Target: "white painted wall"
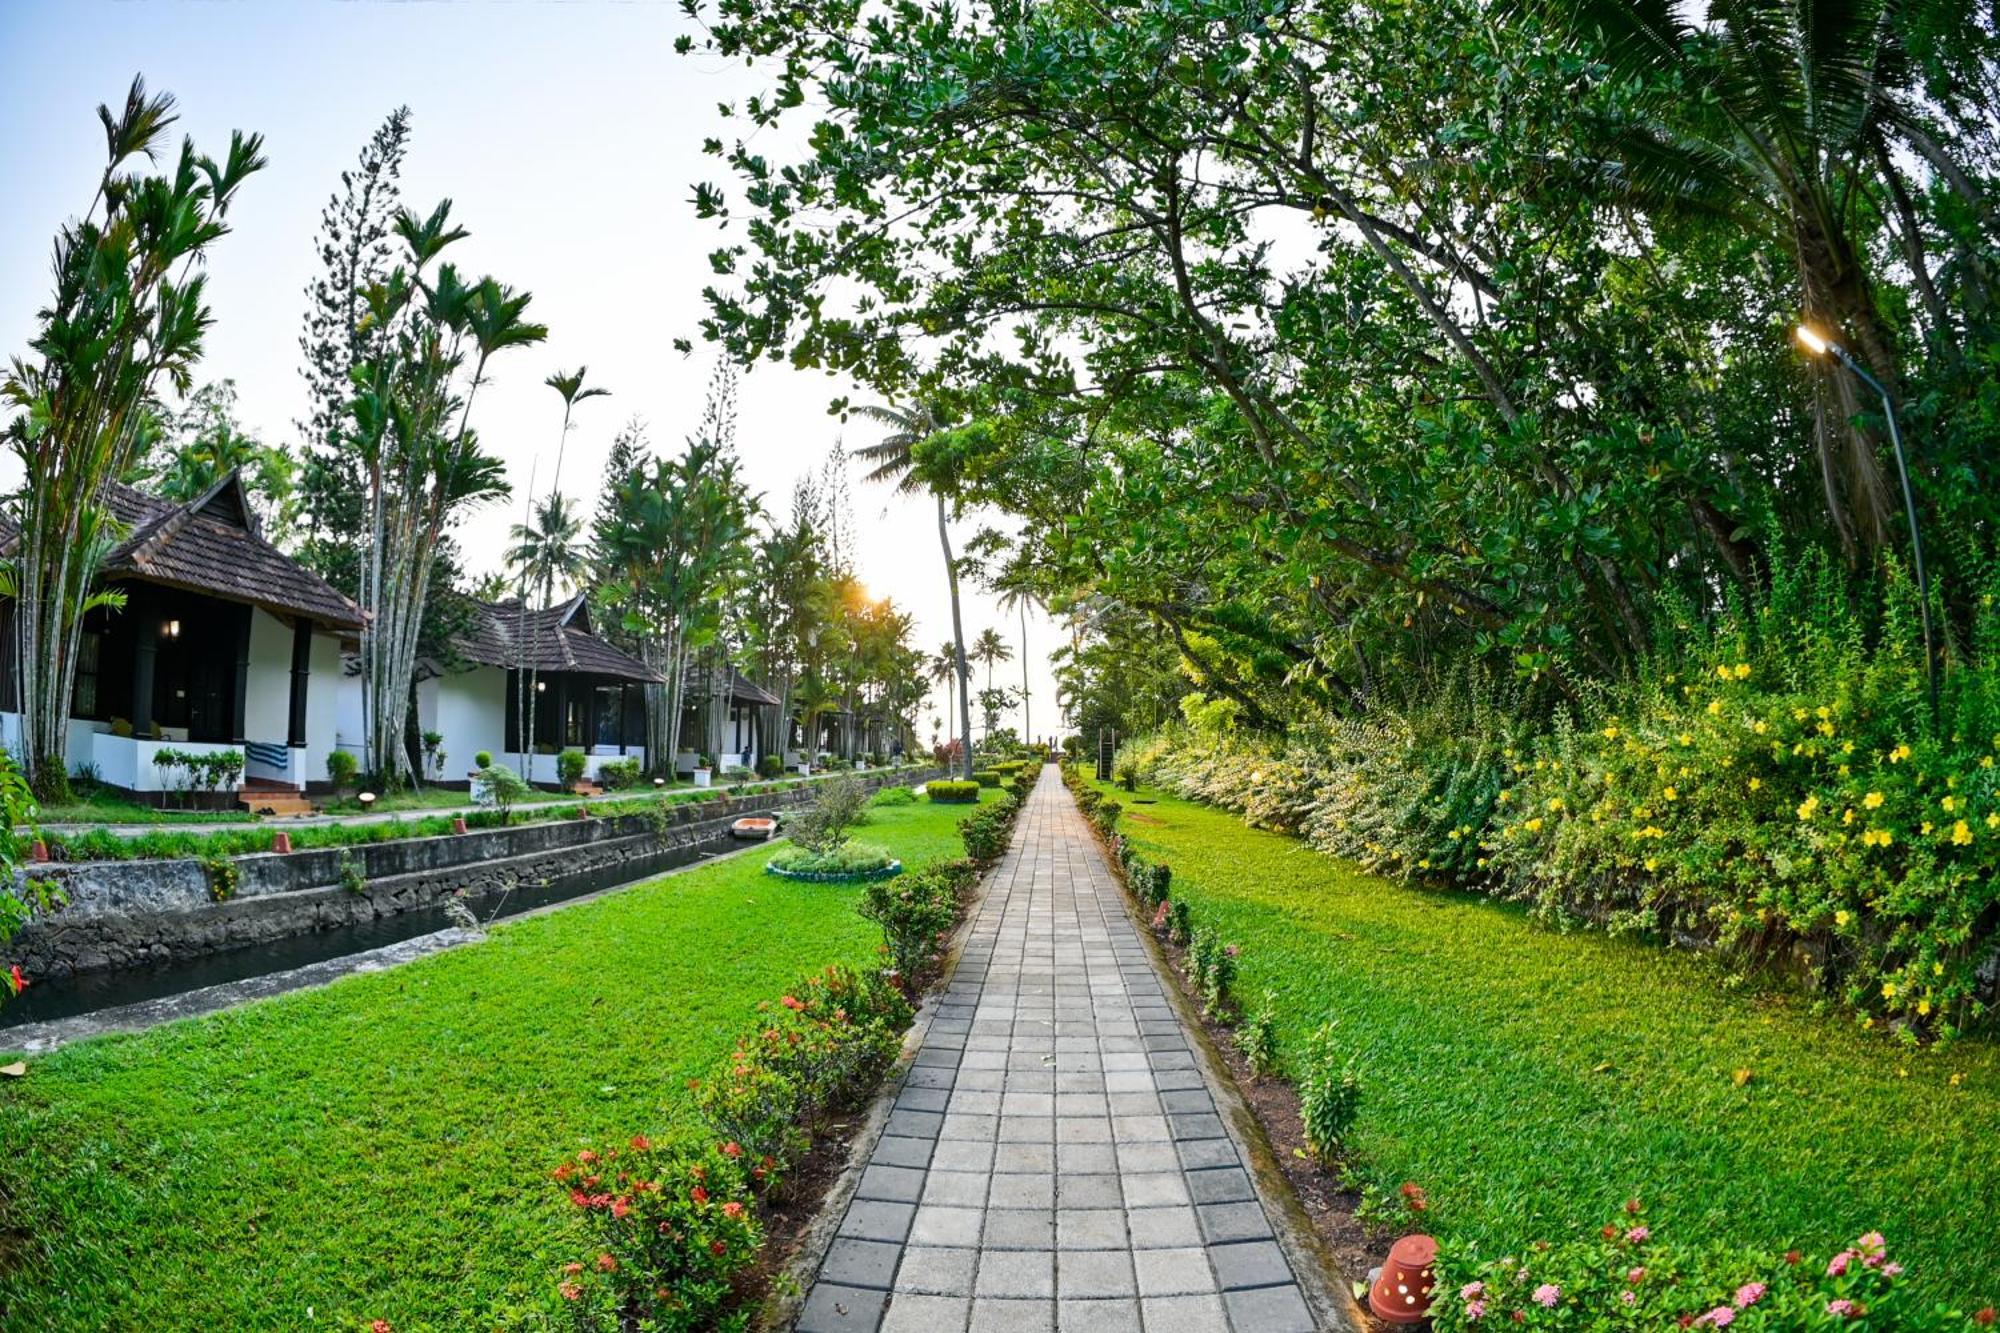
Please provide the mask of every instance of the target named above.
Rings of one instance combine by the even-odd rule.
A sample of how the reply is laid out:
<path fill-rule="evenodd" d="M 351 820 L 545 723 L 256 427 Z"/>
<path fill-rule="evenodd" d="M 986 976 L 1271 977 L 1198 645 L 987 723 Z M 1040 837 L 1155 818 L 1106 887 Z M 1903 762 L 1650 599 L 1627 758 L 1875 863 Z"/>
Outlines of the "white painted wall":
<path fill-rule="evenodd" d="M 292 628 L 261 608 L 251 608 L 243 740 L 267 744 L 285 744 L 288 740 L 291 675 Z"/>
<path fill-rule="evenodd" d="M 482 666 L 435 681 L 435 720 L 431 728 L 442 735 L 445 754 L 444 772 L 447 780 L 455 780 L 473 769 L 475 755 L 483 749 L 499 757 L 504 752 L 506 672 L 500 667 Z"/>
<path fill-rule="evenodd" d="M 311 641 L 306 716 L 306 743 L 302 766 L 302 780 L 321 783 L 327 779 L 326 758 L 337 745 L 341 702 L 347 678 L 343 677 L 339 638 L 336 634 L 315 632 Z M 359 696 L 357 683 L 355 701 L 358 721 Z M 285 668 L 289 679 L 289 646 Z"/>

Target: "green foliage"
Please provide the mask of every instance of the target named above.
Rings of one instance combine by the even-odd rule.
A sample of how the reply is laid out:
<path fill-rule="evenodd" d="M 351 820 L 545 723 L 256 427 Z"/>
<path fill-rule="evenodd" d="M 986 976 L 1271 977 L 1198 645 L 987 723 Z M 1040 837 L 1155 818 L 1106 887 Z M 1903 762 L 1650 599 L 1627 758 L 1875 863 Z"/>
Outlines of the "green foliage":
<path fill-rule="evenodd" d="M 759 758 L 756 768 L 758 776 L 765 779 L 774 779 L 780 777 L 783 772 L 783 762 L 779 755 L 773 754 L 765 754 Z"/>
<path fill-rule="evenodd" d="M 867 790 L 859 779 L 842 776 L 823 781 L 815 785 L 813 802 L 786 822 L 786 833 L 795 846 L 809 852 L 829 855 L 837 853 L 848 838 L 850 827 L 866 822 Z"/>
<path fill-rule="evenodd" d="M 359 768 L 359 760 L 352 752 L 336 748 L 328 752 L 326 766 L 329 781 L 336 793 L 353 787 Z"/>
<path fill-rule="evenodd" d="M 338 875 L 341 886 L 349 893 L 358 896 L 366 895 L 368 883 L 361 860 L 348 851 L 342 851 L 338 861 Z"/>
<path fill-rule="evenodd" d="M 1798 1251 L 1750 1250 L 1670 1239 L 1653 1233 L 1636 1200 L 1596 1235 L 1483 1261 L 1474 1253 L 1440 1250 L 1432 1321 L 1439 1333 L 1468 1333 L 1497 1325 L 1532 1330 L 1591 1328 L 1611 1333 L 1692 1326 L 1755 1330 L 1770 1333 L 1867 1327 L 1906 1333 L 1953 1333 L 1991 1324 L 1991 1316 L 1922 1303 L 1880 1232 L 1866 1233 L 1832 1256 L 1807 1256 Z"/>
<path fill-rule="evenodd" d="M 1020 808 L 1020 802 L 1010 794 L 1002 794 L 993 801 L 983 804 L 977 812 L 960 821 L 959 828 L 968 856 L 976 862 L 987 864 L 999 859 L 1009 845 L 1014 820 Z"/>
<path fill-rule="evenodd" d="M 781 848 L 769 858 L 768 865 L 775 870 L 785 873 L 806 876 L 862 877 L 887 870 L 893 859 L 885 848 L 843 841 L 840 845 L 821 849 L 799 846 Z"/>
<path fill-rule="evenodd" d="M 1759 1248 L 1829 1248 L 1887 1218 L 1928 1300 L 1969 1292 L 1991 1300 L 2000 1246 L 1959 1225 L 2000 1181 L 2000 1048 L 1982 1038 L 1913 1050 L 1865 1034 L 1791 996 L 1721 991 L 1709 965 L 1693 956 L 1595 932 L 1555 933 L 1534 926 L 1523 909 L 1482 896 L 1405 887 L 1308 851 L 1295 839 L 1248 828 L 1233 814 L 1163 795 L 1124 830 L 1146 855 L 1173 858 L 1175 896 L 1192 902 L 1197 917 L 1241 944 L 1239 993 L 1269 997 L 1288 1074 L 1317 1027 L 1332 1013 L 1369 1085 L 1344 1163 L 1378 1194 L 1415 1180 L 1431 1199 L 1422 1230 L 1487 1256 L 1594 1230 L 1603 1215 L 1638 1194 L 1663 1224 L 1716 1243 Z"/>
<path fill-rule="evenodd" d="M 572 1207 L 583 1213 L 591 1239 L 586 1261 L 570 1265 L 557 1289 L 575 1329 L 616 1333 L 639 1322 L 662 1333 L 697 1333 L 742 1327 L 742 1317 L 723 1314 L 737 1276 L 755 1263 L 764 1239 L 740 1145 L 656 1145 L 639 1134 L 626 1147 L 584 1152 L 557 1167 L 552 1178 Z"/>
<path fill-rule="evenodd" d="M 879 789 L 869 800 L 869 805 L 873 807 L 888 807 L 908 805 L 916 803 L 917 795 L 914 789 L 906 785 L 892 784 Z"/>
<path fill-rule="evenodd" d="M 599 767 L 599 780 L 607 791 L 627 790 L 637 786 L 642 775 L 642 764 L 635 756 L 602 762 Z"/>
<path fill-rule="evenodd" d="M 1175 945 L 1185 947 L 1191 943 L 1194 929 L 1191 904 L 1183 899 L 1174 899 L 1168 905 L 1168 939 Z"/>
<path fill-rule="evenodd" d="M 890 961 L 908 989 L 921 981 L 930 972 L 930 966 L 949 939 L 961 903 L 976 878 L 976 868 L 971 861 L 938 862 L 912 873 L 870 882 L 865 889 L 860 907 L 862 914 L 881 925 Z"/>
<path fill-rule="evenodd" d="M 505 765 L 488 765 L 477 771 L 477 780 L 487 797 L 495 807 L 502 825 L 509 823 L 512 807 L 532 792 L 532 788 L 511 768 Z"/>
<path fill-rule="evenodd" d="M 881 932 L 855 912 L 859 887 L 776 892 L 755 856 L 713 861 L 559 912 L 495 924 L 485 944 L 112 1041 L 82 1041 L 36 1058 L 31 1078 L 11 1085 L 0 1127 L 0 1187 L 31 1262 L 0 1267 L 0 1304 L 54 1331 L 97 1329 L 364 1327 L 379 1317 L 401 1328 L 511 1325 L 557 1301 L 549 1287 L 564 1259 L 594 1260 L 577 1216 L 541 1180 L 582 1146 L 623 1145 L 635 1131 L 698 1149 L 716 1141 L 692 1114 L 685 1082 L 722 1072 L 736 1033 L 760 1022 L 755 1002 L 830 964 L 877 967 Z M 880 813 L 874 835 L 912 865 L 961 854 L 950 809 L 920 805 Z M 431 1281 L 428 1265 L 449 1253 L 450 1281 Z M 541 1067 L 548 1078 L 496 1077 Z M 563 1056 L 547 1059 L 557 1029 Z"/>
<path fill-rule="evenodd" d="M 995 768 L 982 768 L 974 771 L 973 779 L 980 787 L 995 788 L 1002 786 L 1003 774 Z"/>
<path fill-rule="evenodd" d="M 230 900 L 235 894 L 240 883 L 240 869 L 232 858 L 222 855 L 211 855 L 202 859 L 201 864 L 208 883 L 208 890 L 211 900 L 219 904 Z"/>
<path fill-rule="evenodd" d="M 1327 1023 L 1314 1033 L 1301 1055 L 1296 1073 L 1302 1123 L 1308 1147 L 1323 1160 L 1330 1160 L 1343 1151 L 1359 1115 L 1362 1089 L 1359 1074 L 1336 1040 L 1336 1025 Z"/>
<path fill-rule="evenodd" d="M 930 802 L 975 804 L 979 799 L 981 784 L 975 781 L 966 781 L 935 779 L 925 784 L 925 795 Z"/>
<path fill-rule="evenodd" d="M 1253 1075 L 1263 1078 L 1275 1072 L 1278 1064 L 1278 1042 L 1276 1030 L 1276 996 L 1267 988 L 1260 1003 L 1246 1014 L 1237 1030 L 1235 1040 Z"/>
<path fill-rule="evenodd" d="M 587 767 L 587 757 L 581 749 L 566 748 L 557 755 L 557 768 L 559 784 L 566 789 L 571 788 L 581 782 Z"/>

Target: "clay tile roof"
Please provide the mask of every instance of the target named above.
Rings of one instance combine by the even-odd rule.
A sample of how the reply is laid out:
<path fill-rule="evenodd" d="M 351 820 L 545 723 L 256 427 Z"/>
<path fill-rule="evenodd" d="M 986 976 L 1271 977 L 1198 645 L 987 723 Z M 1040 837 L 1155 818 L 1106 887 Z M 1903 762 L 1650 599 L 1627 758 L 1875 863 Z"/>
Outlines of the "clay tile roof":
<path fill-rule="evenodd" d="M 185 504 L 150 495 L 116 482 L 106 487 L 106 507 L 130 531 L 107 557 L 99 576 L 105 580 L 137 579 L 259 606 L 283 615 L 303 617 L 330 628 L 357 630 L 363 625 L 362 612 L 351 600 L 261 537 L 237 476 L 232 472 L 200 498 Z M 12 551 L 19 534 L 18 524 L 0 519 L 0 548 Z"/>
<path fill-rule="evenodd" d="M 782 700 L 732 667 L 730 674 L 729 695 L 732 702 L 753 705 L 778 706 Z M 698 664 L 690 664 L 684 675 L 684 689 L 689 699 L 697 699 L 705 696 L 711 687 L 708 669 Z"/>
<path fill-rule="evenodd" d="M 310 619 L 330 628 L 359 629 L 364 621 L 360 609 L 331 585 L 265 540 L 258 531 L 237 475 L 232 472 L 204 495 L 183 505 L 114 483 L 107 491 L 108 507 L 131 532 L 109 556 L 102 571 L 106 578 L 132 578 L 183 588 Z"/>
<path fill-rule="evenodd" d="M 593 635 L 586 600 L 581 593 L 563 604 L 543 610 L 524 610 L 518 602 L 489 603 L 468 599 L 473 611 L 472 626 L 454 641 L 460 655 L 475 663 L 506 668 L 523 668 L 540 672 L 568 671 L 647 683 L 659 683 L 662 678 L 641 661 Z"/>

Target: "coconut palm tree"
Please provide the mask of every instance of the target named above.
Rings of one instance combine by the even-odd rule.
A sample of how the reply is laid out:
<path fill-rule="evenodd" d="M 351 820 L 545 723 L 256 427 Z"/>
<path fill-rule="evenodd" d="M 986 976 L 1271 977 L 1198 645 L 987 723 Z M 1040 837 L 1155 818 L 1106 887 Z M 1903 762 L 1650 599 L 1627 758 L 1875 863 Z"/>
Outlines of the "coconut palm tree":
<path fill-rule="evenodd" d="M 961 613 L 957 564 L 950 544 L 946 495 L 920 474 L 915 457 L 916 446 L 938 432 L 938 424 L 928 408 L 866 405 L 855 410 L 864 417 L 890 427 L 890 433 L 877 443 L 854 450 L 854 455 L 872 468 L 866 475 L 868 481 L 893 482 L 900 493 L 913 493 L 930 488 L 936 500 L 938 530 L 949 586 L 958 691 L 962 776 L 970 781 L 973 773 L 969 673 Z"/>
<path fill-rule="evenodd" d="M 1511 0 L 1512 9 L 1531 12 L 1607 67 L 1629 92 L 1635 117 L 1596 166 L 1603 181 L 1647 211 L 1724 217 L 1790 252 L 1805 321 L 1853 346 L 1893 393 L 1898 380 L 1897 348 L 1874 295 L 1859 208 L 1879 178 L 1893 194 L 1903 189 L 1889 144 L 1897 139 L 1949 180 L 1953 166 L 1928 132 L 1923 63 L 1906 51 L 1900 36 L 1922 6 L 1894 0 L 1732 0 L 1731 4 L 1689 8 L 1670 0 Z M 1878 549 L 1891 538 L 1895 512 L 1874 431 L 1852 424 L 1861 412 L 1853 379 L 1830 363 L 1816 368 L 1815 413 L 1821 478 L 1831 520 L 1849 556 Z"/>
<path fill-rule="evenodd" d="M 954 684 L 957 679 L 957 665 L 958 661 L 957 644 L 948 640 L 940 648 L 936 654 L 928 659 L 926 666 L 927 677 L 934 683 L 942 683 L 947 691 L 947 705 L 945 711 L 947 718 L 953 713 Z"/>
<path fill-rule="evenodd" d="M 989 627 L 981 632 L 971 648 L 971 657 L 985 664 L 987 671 L 986 689 L 982 697 L 991 697 L 993 690 L 992 672 L 995 664 L 1012 660 L 1012 651 L 995 630 Z M 989 710 L 988 733 L 992 731 L 992 710 Z"/>
<path fill-rule="evenodd" d="M 1020 658 L 1022 673 L 1021 704 L 1023 712 L 1022 727 L 1022 740 L 1026 742 L 1032 740 L 1029 668 L 1026 611 L 1031 605 L 1040 606 L 1040 598 L 1017 569 L 1011 569 L 994 584 L 999 594 L 998 605 L 1003 610 L 1017 610 L 1020 621 Z"/>

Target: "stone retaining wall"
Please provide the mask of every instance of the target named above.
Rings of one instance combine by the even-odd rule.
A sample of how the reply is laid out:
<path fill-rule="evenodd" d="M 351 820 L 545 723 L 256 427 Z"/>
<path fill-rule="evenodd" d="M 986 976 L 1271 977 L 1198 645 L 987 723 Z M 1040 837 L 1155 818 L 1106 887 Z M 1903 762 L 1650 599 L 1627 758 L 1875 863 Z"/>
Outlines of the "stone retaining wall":
<path fill-rule="evenodd" d="M 192 860 L 138 860 L 38 867 L 37 877 L 56 881 L 67 900 L 62 909 L 34 917 L 4 950 L 31 977 L 55 978 L 143 962 L 163 962 L 360 922 L 431 906 L 459 891 L 474 897 L 554 877 L 622 870 L 635 880 L 675 862 L 679 853 L 723 838 L 734 818 L 804 805 L 813 793 L 807 788 L 661 806 L 655 813 L 547 822 L 330 849 L 233 857 L 240 881 L 228 902 L 214 903 L 203 864 Z M 915 783 L 934 775 L 927 771 L 858 775 L 872 789 L 892 782 Z M 367 882 L 359 893 L 342 884 L 342 864 L 350 857 Z"/>

